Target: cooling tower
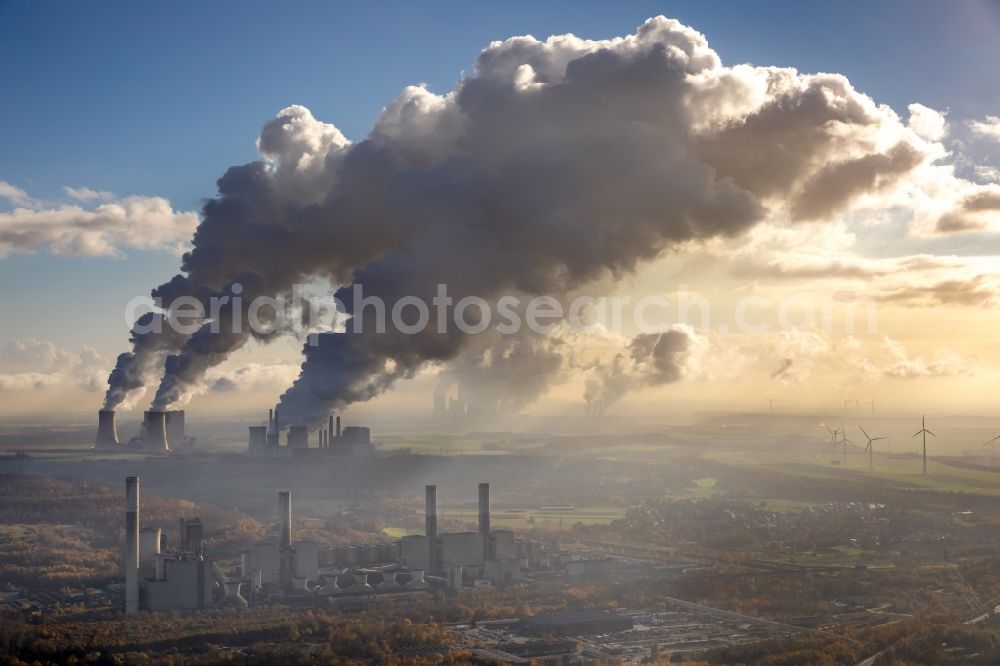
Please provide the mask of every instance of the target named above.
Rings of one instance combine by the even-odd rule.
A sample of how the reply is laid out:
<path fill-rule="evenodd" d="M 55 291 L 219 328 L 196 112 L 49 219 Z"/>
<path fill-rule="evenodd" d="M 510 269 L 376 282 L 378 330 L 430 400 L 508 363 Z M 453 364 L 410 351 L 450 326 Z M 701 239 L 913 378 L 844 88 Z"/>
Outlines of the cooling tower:
<path fill-rule="evenodd" d="M 97 436 L 95 442 L 95 448 L 100 449 L 104 449 L 117 447 L 119 443 L 116 427 L 115 414 L 115 410 L 100 410 Z"/>
<path fill-rule="evenodd" d="M 249 436 L 248 453 L 252 455 L 260 454 L 268 450 L 269 446 L 268 442 L 267 429 L 265 426 L 249 426 Z"/>
<path fill-rule="evenodd" d="M 185 410 L 170 410 L 165 412 L 165 421 L 166 437 L 168 442 L 173 442 L 175 446 L 182 445 L 186 436 L 185 429 Z"/>
<path fill-rule="evenodd" d="M 297 449 L 304 448 L 308 448 L 308 430 L 307 426 L 301 425 L 294 425 L 289 428 L 287 443 L 287 447 Z"/>
<path fill-rule="evenodd" d="M 126 480 L 125 527 L 126 536 L 125 545 L 125 613 L 130 615 L 139 612 L 139 561 L 140 549 L 138 524 L 139 518 L 139 478 L 134 476 L 128 476 Z"/>
<path fill-rule="evenodd" d="M 170 451 L 166 431 L 166 413 L 162 411 L 151 411 L 145 412 L 146 420 L 146 436 L 143 448 L 159 451 Z"/>

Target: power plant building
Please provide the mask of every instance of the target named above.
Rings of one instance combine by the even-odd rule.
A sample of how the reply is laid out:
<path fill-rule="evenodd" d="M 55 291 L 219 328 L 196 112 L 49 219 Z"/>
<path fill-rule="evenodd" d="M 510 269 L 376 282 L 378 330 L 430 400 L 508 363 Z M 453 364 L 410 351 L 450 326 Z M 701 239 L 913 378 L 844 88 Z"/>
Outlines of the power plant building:
<path fill-rule="evenodd" d="M 202 522 L 196 518 L 179 520 L 178 549 L 164 553 L 162 529 L 152 527 L 139 528 L 140 510 L 138 477 L 127 477 L 126 482 L 125 528 L 126 536 L 124 564 L 125 584 L 125 614 L 132 615 L 142 610 L 150 612 L 203 609 L 215 605 L 217 596 L 222 597 L 224 586 L 227 582 L 215 562 L 202 554 Z M 239 592 L 237 584 L 235 595 Z"/>
<path fill-rule="evenodd" d="M 281 432 L 285 428 L 282 424 L 278 408 L 270 411 L 267 426 L 249 426 L 249 432 L 247 453 L 248 457 L 262 457 L 267 458 L 280 457 L 329 455 L 355 458 L 374 455 L 375 451 L 372 441 L 370 429 L 363 426 L 351 426 L 341 429 L 341 417 L 329 416 L 328 428 L 316 430 L 316 446 L 311 446 L 309 430 L 307 426 L 298 424 L 287 426 L 286 445 L 281 446 Z"/>

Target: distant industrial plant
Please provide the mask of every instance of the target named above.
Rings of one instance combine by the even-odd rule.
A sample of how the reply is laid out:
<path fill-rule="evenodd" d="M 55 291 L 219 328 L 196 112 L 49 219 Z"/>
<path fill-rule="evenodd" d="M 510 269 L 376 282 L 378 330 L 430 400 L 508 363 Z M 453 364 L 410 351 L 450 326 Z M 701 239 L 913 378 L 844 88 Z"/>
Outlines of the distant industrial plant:
<path fill-rule="evenodd" d="M 521 581 L 524 573 L 551 567 L 553 549 L 534 539 L 518 540 L 511 530 L 490 528 L 490 485 L 479 483 L 479 531 L 443 533 L 437 531 L 437 486 L 425 487 L 425 535 L 407 535 L 397 540 L 375 544 L 323 546 L 314 541 L 293 540 L 291 495 L 289 491 L 278 492 L 278 526 L 276 538 L 258 543 L 241 553 L 238 575 L 227 576 L 202 545 L 203 524 L 199 518 L 178 518 L 177 541 L 171 545 L 161 527 L 140 526 L 139 477 L 126 478 L 124 607 L 127 615 L 142 611 L 191 610 L 222 606 L 242 607 L 249 604 L 276 603 L 296 605 L 316 603 L 316 595 L 329 598 L 409 592 L 501 586 Z M 565 574 L 571 578 L 606 575 L 611 560 L 566 561 Z"/>

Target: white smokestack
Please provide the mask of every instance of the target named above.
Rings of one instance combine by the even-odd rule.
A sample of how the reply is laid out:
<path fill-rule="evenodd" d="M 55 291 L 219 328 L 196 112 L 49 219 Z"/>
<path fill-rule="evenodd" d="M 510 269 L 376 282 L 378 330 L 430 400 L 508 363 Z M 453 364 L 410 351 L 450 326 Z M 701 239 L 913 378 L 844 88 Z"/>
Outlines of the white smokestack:
<path fill-rule="evenodd" d="M 139 477 L 129 475 L 126 479 L 125 528 L 126 533 L 125 548 L 125 611 L 127 615 L 136 614 L 139 609 L 139 571 L 140 551 L 138 523 L 139 519 Z"/>
<path fill-rule="evenodd" d="M 95 448 L 100 449 L 113 448 L 119 446 L 119 441 L 116 428 L 115 414 L 115 410 L 99 410 L 99 423 L 97 435 L 95 442 Z"/>

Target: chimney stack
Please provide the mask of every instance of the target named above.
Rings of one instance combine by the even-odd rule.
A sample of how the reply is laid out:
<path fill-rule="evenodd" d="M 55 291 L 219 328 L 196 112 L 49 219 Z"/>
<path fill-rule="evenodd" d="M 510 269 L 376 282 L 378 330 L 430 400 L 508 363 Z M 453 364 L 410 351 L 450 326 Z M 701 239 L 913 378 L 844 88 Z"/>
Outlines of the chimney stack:
<path fill-rule="evenodd" d="M 130 615 L 136 614 L 139 609 L 139 530 L 138 526 L 139 518 L 139 479 L 135 476 L 128 476 L 126 480 L 125 527 L 126 536 L 125 547 L 125 614 Z"/>
<path fill-rule="evenodd" d="M 290 491 L 280 491 L 278 495 L 279 501 L 280 546 L 280 549 L 285 550 L 290 549 L 291 510 L 290 495 Z"/>
<path fill-rule="evenodd" d="M 146 438 L 144 444 L 145 448 L 161 451 L 170 451 L 166 433 L 166 415 L 164 411 L 155 411 L 151 410 L 146 412 Z"/>
<path fill-rule="evenodd" d="M 280 417 L 278 408 L 274 408 L 273 413 L 273 423 L 271 435 L 271 446 L 280 446 Z"/>
<path fill-rule="evenodd" d="M 340 438 L 342 434 L 341 429 L 341 417 L 338 415 L 336 418 L 336 438 Z"/>
<path fill-rule="evenodd" d="M 490 487 L 489 483 L 479 483 L 479 531 L 483 538 L 483 553 L 484 559 L 488 559 L 488 550 L 490 530 Z"/>
<path fill-rule="evenodd" d="M 431 541 L 437 537 L 437 512 L 436 489 L 436 485 L 427 485 L 425 488 L 425 534 Z"/>
<path fill-rule="evenodd" d="M 330 434 L 334 432 L 334 418 L 331 414 L 328 418 L 328 429 L 327 427 L 328 439 Z M 329 440 L 327 443 L 329 444 Z"/>
<path fill-rule="evenodd" d="M 294 566 L 293 555 L 290 544 L 291 505 L 289 491 L 279 491 L 279 516 L 280 532 L 279 555 L 279 582 L 283 590 L 287 593 L 291 591 L 294 574 Z"/>
<path fill-rule="evenodd" d="M 95 448 L 100 449 L 114 448 L 119 446 L 119 442 L 116 428 L 115 415 L 115 410 L 99 410 L 99 422 L 97 436 L 95 442 Z"/>

